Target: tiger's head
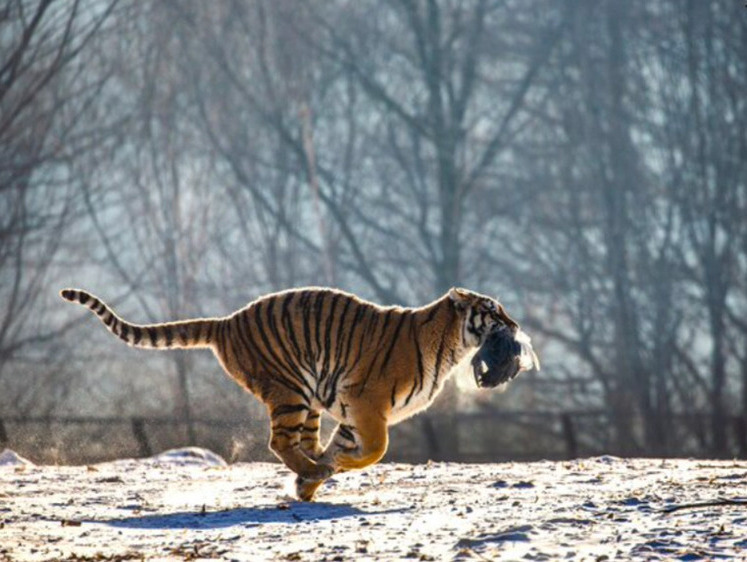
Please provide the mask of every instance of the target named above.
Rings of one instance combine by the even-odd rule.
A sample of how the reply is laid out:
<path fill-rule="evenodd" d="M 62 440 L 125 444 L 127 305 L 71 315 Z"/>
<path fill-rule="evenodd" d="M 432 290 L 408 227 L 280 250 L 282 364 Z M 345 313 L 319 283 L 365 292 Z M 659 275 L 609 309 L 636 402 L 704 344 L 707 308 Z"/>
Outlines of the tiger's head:
<path fill-rule="evenodd" d="M 478 349 L 471 362 L 477 387 L 490 388 L 503 385 L 514 378 L 522 371 L 540 368 L 539 360 L 532 347 L 530 338 L 520 328 L 517 322 L 512 319 L 498 301 L 490 297 L 459 288 L 454 288 L 449 291 L 449 296 L 462 319 L 462 342 L 465 347 Z"/>
<path fill-rule="evenodd" d="M 502 305 L 496 300 L 488 296 L 461 288 L 452 288 L 449 292 L 449 296 L 463 320 L 462 329 L 463 344 L 467 347 L 478 347 L 482 345 L 491 333 L 505 327 L 514 332 L 519 329 L 519 324 L 509 316 Z"/>

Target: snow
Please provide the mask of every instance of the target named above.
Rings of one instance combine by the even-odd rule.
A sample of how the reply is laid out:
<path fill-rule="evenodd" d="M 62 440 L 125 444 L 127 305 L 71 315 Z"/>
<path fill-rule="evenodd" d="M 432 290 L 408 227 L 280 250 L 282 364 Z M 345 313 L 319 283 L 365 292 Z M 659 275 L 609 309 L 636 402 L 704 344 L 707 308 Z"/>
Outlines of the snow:
<path fill-rule="evenodd" d="M 173 464 L 177 466 L 226 466 L 227 464 L 223 458 L 209 450 L 196 447 L 188 447 L 186 448 L 174 449 L 168 450 L 153 457 L 156 462 L 168 464 Z"/>
<path fill-rule="evenodd" d="M 0 455 L 0 466 L 15 466 L 24 465 L 29 466 L 33 465 L 33 463 L 9 449 L 4 449 Z"/>
<path fill-rule="evenodd" d="M 574 461 L 486 464 L 430 463 L 426 465 L 380 464 L 360 472 L 338 475 L 320 490 L 317 503 L 299 503 L 289 497 L 293 475 L 280 464 L 258 463 L 225 464 L 217 455 L 201 449 L 174 450 L 149 459 L 128 459 L 91 466 L 37 466 L 9 462 L 0 467 L 0 560 L 200 559 L 275 560 L 541 560 L 682 559 L 747 558 L 747 461 L 621 459 L 609 456 Z"/>

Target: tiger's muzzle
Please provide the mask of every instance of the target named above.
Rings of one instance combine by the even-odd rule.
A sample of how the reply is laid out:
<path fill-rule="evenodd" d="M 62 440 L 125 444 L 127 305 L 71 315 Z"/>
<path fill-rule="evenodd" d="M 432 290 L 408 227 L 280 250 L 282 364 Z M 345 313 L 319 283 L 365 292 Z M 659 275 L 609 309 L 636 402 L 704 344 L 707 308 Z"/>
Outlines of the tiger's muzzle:
<path fill-rule="evenodd" d="M 540 365 L 539 360 L 531 345 L 531 340 L 521 329 L 502 326 L 490 334 L 474 356 L 471 362 L 476 383 L 478 387 L 487 388 L 493 388 L 514 379 L 521 372 L 535 368 L 539 371 Z"/>

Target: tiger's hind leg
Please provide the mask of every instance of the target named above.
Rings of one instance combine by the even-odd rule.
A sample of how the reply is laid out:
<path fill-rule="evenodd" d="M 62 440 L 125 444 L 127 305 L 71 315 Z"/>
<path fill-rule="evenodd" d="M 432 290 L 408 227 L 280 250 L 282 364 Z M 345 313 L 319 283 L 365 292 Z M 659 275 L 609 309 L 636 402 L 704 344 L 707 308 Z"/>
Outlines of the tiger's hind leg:
<path fill-rule="evenodd" d="M 324 448 L 320 445 L 320 433 L 321 411 L 310 409 L 302 428 L 302 434 L 300 446 L 305 455 L 316 462 L 321 457 L 324 452 Z M 296 479 L 296 493 L 298 498 L 303 501 L 311 501 L 316 491 L 326 479 L 328 476 L 317 478 L 299 475 Z M 330 476 L 333 470 L 330 467 Z"/>
<path fill-rule="evenodd" d="M 323 480 L 329 477 L 333 472 L 331 467 L 311 460 L 304 452 L 301 446 L 302 432 L 306 422 L 309 409 L 305 403 L 282 403 L 271 409 L 271 430 L 270 449 L 293 471 L 301 478 L 315 480 Z"/>
<path fill-rule="evenodd" d="M 323 454 L 324 450 L 320 443 L 320 432 L 321 410 L 309 409 L 301 431 L 302 432 L 300 444 L 301 449 L 307 457 L 315 461 Z"/>

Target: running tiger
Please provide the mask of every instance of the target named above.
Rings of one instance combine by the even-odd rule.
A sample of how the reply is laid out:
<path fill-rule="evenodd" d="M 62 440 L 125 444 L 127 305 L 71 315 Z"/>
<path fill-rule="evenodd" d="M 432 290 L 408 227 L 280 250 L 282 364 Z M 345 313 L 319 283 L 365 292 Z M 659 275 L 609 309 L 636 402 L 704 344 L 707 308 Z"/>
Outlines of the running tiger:
<path fill-rule="evenodd" d="M 227 374 L 265 403 L 271 418 L 270 448 L 296 475 L 296 493 L 301 500 L 310 501 L 321 484 L 334 473 L 366 467 L 382 458 L 388 446 L 388 427 L 424 410 L 436 397 L 456 365 L 498 331 L 515 335 L 517 344 L 500 347 L 515 350 L 508 376 L 483 378 L 482 368 L 473 363 L 477 385 L 489 388 L 539 364 L 528 338 L 496 299 L 455 287 L 438 300 L 418 308 L 382 307 L 341 291 L 321 288 L 305 288 L 275 293 L 260 298 L 228 317 L 199 319 L 140 326 L 123 321 L 101 300 L 80 289 L 64 289 L 60 294 L 65 300 L 81 304 L 93 311 L 112 333 L 132 347 L 160 349 L 187 348 L 211 348 Z M 319 444 L 320 411 L 326 410 L 339 424 L 326 448 Z M 492 355 L 483 352 L 486 361 Z"/>

